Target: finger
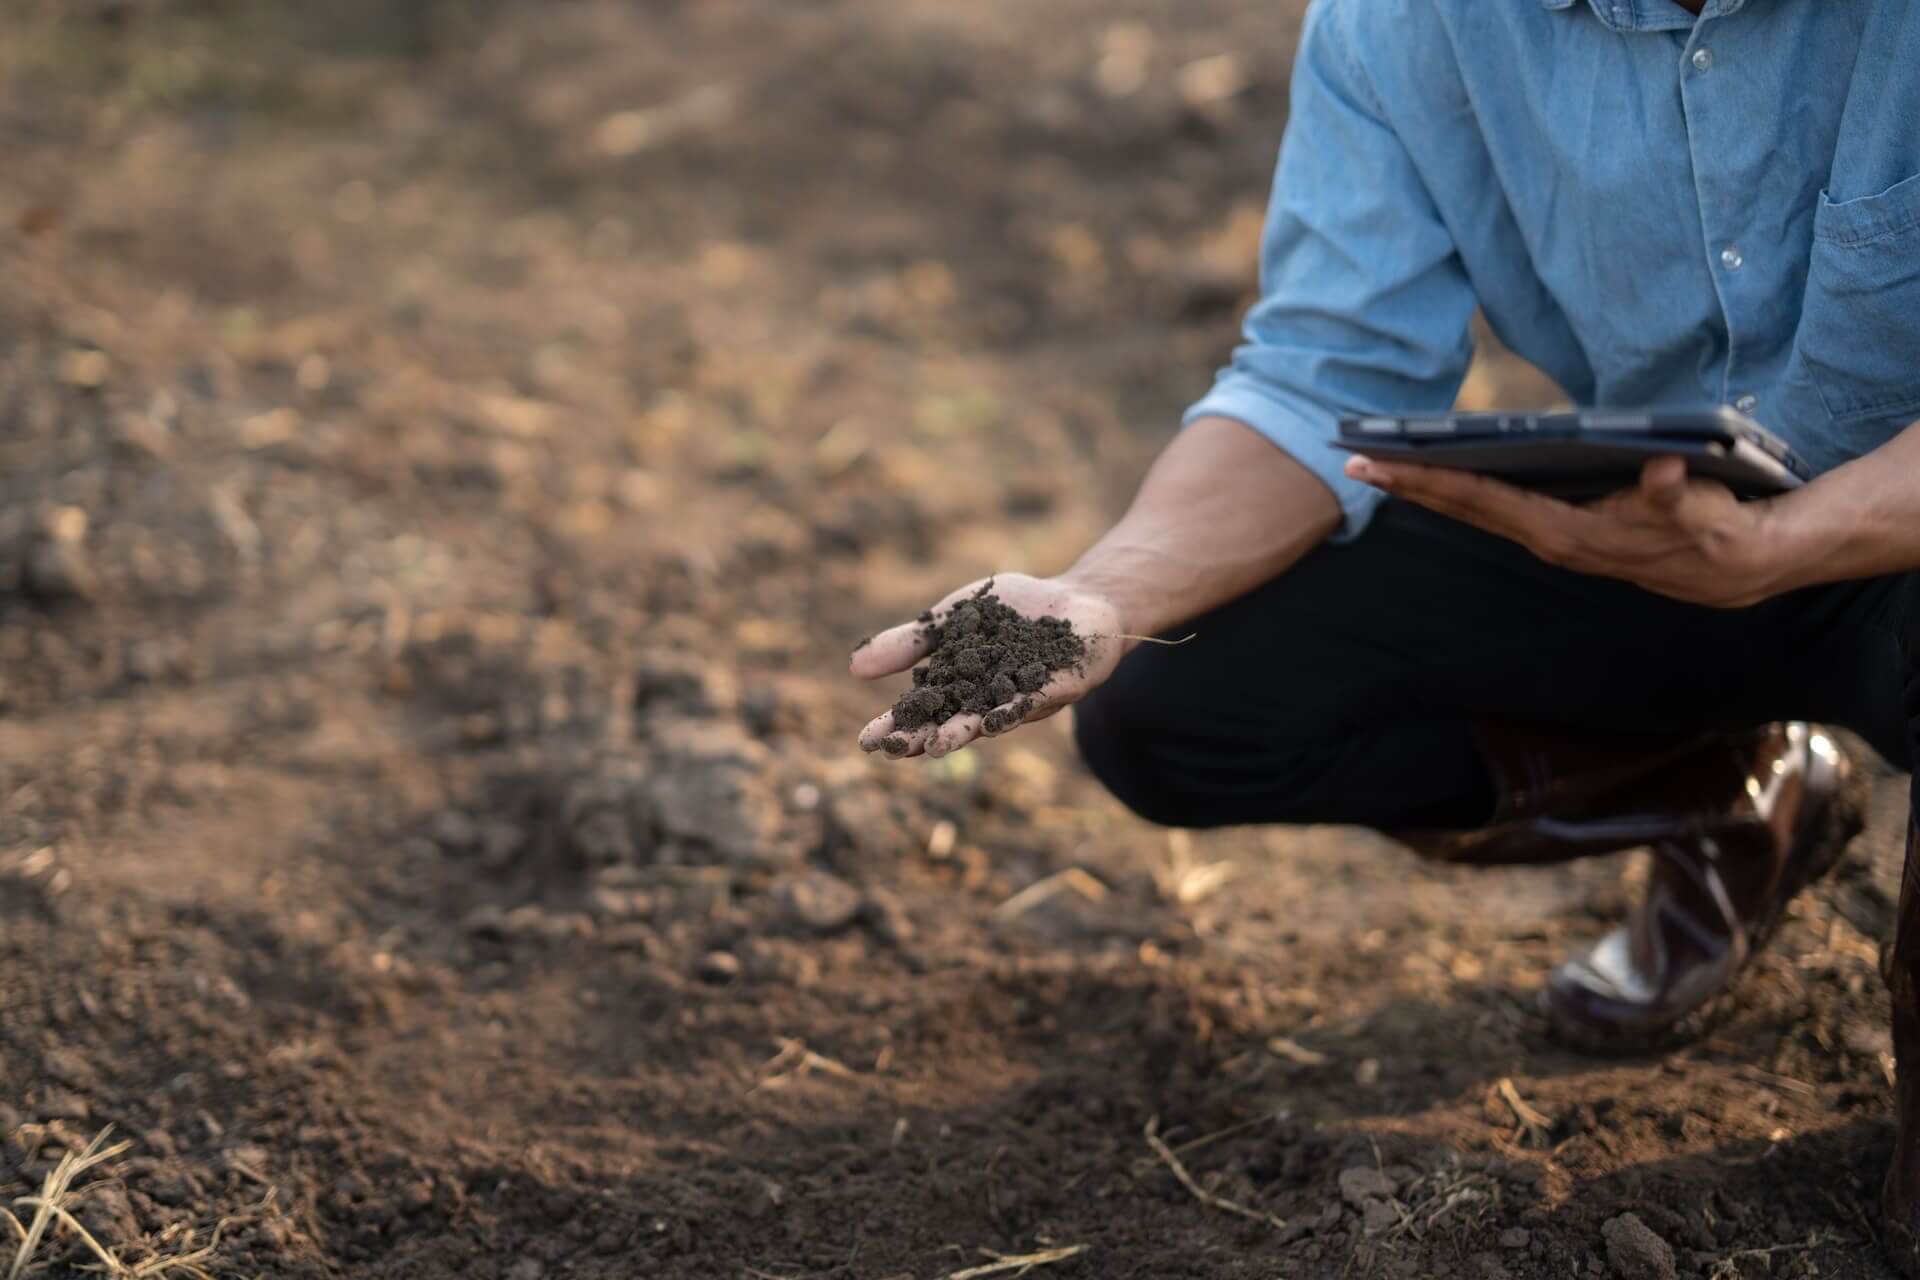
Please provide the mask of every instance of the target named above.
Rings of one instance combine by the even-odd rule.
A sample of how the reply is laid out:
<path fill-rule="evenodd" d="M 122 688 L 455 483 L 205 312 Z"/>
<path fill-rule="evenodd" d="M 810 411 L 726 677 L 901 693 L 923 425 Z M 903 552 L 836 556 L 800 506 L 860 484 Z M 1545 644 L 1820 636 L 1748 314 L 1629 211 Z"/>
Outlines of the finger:
<path fill-rule="evenodd" d="M 1678 457 L 1659 457 L 1649 461 L 1642 469 L 1640 487 L 1647 499 L 1658 508 L 1671 509 L 1678 506 L 1687 495 L 1687 473 L 1685 461 Z"/>
<path fill-rule="evenodd" d="M 863 679 L 876 679 L 906 670 L 932 651 L 934 638 L 933 628 L 959 602 L 970 597 L 980 589 L 981 583 L 971 583 L 948 594 L 918 619 L 892 627 L 873 636 L 856 647 L 850 657 L 849 668 L 852 675 Z"/>
<path fill-rule="evenodd" d="M 1085 690 L 1084 683 L 1073 672 L 1060 672 L 1033 694 L 1020 696 L 987 712 L 983 719 L 982 736 L 994 737 L 1025 724 L 1046 718 L 1078 699 Z"/>
<path fill-rule="evenodd" d="M 917 621 L 899 625 L 876 634 L 852 652 L 849 663 L 850 674 L 863 679 L 876 679 L 906 670 L 930 652 L 933 646 L 932 626 Z"/>
<path fill-rule="evenodd" d="M 984 716 L 976 714 L 962 714 L 951 718 L 939 727 L 926 743 L 926 754 L 931 757 L 938 758 L 960 749 L 980 736 Z"/>
<path fill-rule="evenodd" d="M 1030 697 L 1024 696 L 992 708 L 982 717 L 981 738 L 997 737 L 1014 729 L 1025 723 L 1030 710 Z"/>
<path fill-rule="evenodd" d="M 862 750 L 870 753 L 879 749 L 882 741 L 893 732 L 894 722 L 892 712 L 888 711 L 869 722 L 859 734 L 858 743 Z"/>
<path fill-rule="evenodd" d="M 1565 541 L 1565 534 L 1583 520 L 1583 512 L 1571 504 L 1522 489 L 1499 480 L 1451 468 L 1368 461 L 1368 481 L 1390 493 L 1530 546 L 1557 545 Z"/>
<path fill-rule="evenodd" d="M 937 725 L 928 725 L 909 731 L 898 731 L 881 740 L 881 750 L 889 759 L 906 759 L 923 755 L 928 741 L 937 729 Z"/>

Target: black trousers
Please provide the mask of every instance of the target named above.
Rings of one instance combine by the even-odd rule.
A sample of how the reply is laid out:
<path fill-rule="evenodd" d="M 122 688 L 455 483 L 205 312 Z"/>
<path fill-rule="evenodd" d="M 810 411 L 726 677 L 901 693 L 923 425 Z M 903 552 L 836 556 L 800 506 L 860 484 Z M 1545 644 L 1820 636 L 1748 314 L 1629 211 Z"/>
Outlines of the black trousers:
<path fill-rule="evenodd" d="M 1626 584 L 1550 567 L 1515 544 L 1401 502 L 1388 502 L 1359 540 L 1321 547 L 1278 579 L 1180 629 L 1197 637 L 1179 647 L 1141 645 L 1121 663 L 1112 680 L 1076 707 L 1076 736 L 1087 765 L 1117 797 L 1146 819 L 1197 828 L 1252 823 L 1353 823 L 1384 829 L 1481 826 L 1493 812 L 1492 783 L 1469 734 L 1475 720 L 1509 721 L 1659 745 L 1710 731 L 1799 718 L 1852 728 L 1899 768 L 1911 768 L 1920 738 L 1920 573 L 1810 588 L 1736 611 L 1676 603 Z"/>

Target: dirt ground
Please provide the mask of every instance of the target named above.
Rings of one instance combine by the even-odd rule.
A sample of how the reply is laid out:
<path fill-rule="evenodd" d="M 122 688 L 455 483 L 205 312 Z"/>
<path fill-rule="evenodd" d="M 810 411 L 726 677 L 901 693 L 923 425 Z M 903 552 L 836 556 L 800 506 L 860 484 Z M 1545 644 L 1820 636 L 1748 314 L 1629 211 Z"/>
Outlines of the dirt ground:
<path fill-rule="evenodd" d="M 1848 871 L 1804 902 L 1718 1032 L 1665 1058 L 1590 1061 L 1554 1047 L 1529 1011 L 1545 967 L 1620 910 L 1623 863 L 1483 875 L 1427 869 L 1377 836 L 1338 829 L 1170 833 L 1131 820 L 1075 766 L 1061 719 L 947 760 L 889 767 L 854 750 L 854 732 L 894 696 L 842 676 L 851 643 L 982 571 L 1058 568 L 1107 518 L 1232 341 L 1279 129 L 1299 4 L 973 0 L 491 0 L 467 3 L 25 0 L 0 14 L 0 933 L 0 1200 L 13 1201 L 107 1125 L 131 1142 L 74 1210 L 127 1263 L 207 1248 L 215 1276 L 932 1280 L 1030 1254 L 1033 1277 L 1879 1277 L 1872 1196 L 1890 1140 L 1886 1003 L 1875 965 L 1896 883 L 1897 780 Z M 1468 384 L 1469 404 L 1551 397 L 1524 371 L 1494 358 Z M 92 1259 L 66 1230 L 36 1249 L 50 1276 Z"/>

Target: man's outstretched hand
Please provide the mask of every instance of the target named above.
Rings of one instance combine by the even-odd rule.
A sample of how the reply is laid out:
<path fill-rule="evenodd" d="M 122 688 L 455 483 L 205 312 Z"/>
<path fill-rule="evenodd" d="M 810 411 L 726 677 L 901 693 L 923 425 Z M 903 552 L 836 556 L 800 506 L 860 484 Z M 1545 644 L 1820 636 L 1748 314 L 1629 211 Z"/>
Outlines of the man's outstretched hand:
<path fill-rule="evenodd" d="M 990 579 L 995 595 L 1011 609 L 1029 616 L 1066 618 L 1086 645 L 1086 659 L 1079 670 L 1058 671 L 1037 693 L 1022 696 L 1028 707 L 1023 719 L 1010 722 L 1001 732 L 1051 715 L 1081 698 L 1106 680 L 1133 642 L 1125 638 L 1120 612 L 1105 594 L 1061 578 L 1036 578 L 1021 574 L 999 574 Z M 849 668 L 854 676 L 872 680 L 906 671 L 931 651 L 931 638 L 925 625 L 915 620 L 883 631 L 852 654 Z M 921 755 L 943 756 L 986 734 L 983 715 L 965 714 L 898 734 L 905 747 L 886 752 L 897 759 Z M 895 734 L 890 710 L 871 721 L 859 736 L 861 749 L 873 753 Z M 931 610 L 937 622 L 955 605 L 976 593 L 989 579 L 982 579 L 951 592 Z"/>

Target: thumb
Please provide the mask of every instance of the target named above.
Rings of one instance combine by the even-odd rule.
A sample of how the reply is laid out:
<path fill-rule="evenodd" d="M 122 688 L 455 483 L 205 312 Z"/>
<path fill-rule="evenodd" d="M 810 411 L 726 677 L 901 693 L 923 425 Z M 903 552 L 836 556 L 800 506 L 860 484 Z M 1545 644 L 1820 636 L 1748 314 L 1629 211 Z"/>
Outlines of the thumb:
<path fill-rule="evenodd" d="M 1643 493 L 1655 506 L 1670 509 L 1678 506 L 1687 493 L 1687 471 L 1684 459 L 1677 457 L 1660 457 L 1650 461 L 1643 467 L 1640 486 Z"/>

